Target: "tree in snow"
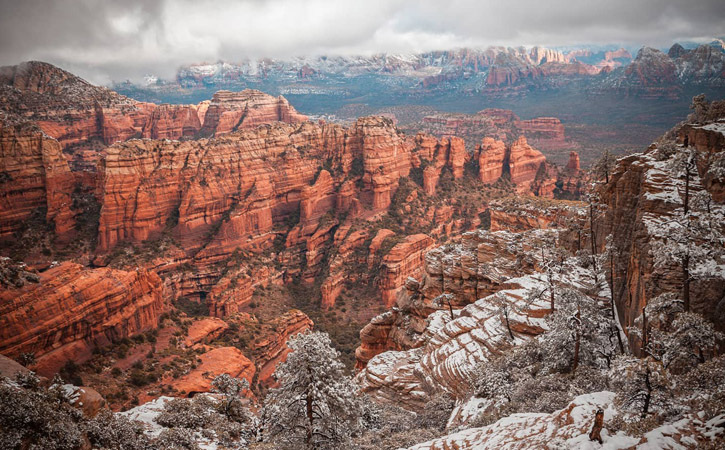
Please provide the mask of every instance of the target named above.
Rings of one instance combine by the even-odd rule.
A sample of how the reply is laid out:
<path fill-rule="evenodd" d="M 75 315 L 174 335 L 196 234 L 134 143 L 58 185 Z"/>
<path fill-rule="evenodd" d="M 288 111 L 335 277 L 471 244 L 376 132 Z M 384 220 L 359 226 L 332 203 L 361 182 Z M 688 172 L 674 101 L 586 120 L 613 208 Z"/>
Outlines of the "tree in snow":
<path fill-rule="evenodd" d="M 569 288 L 562 288 L 557 293 L 558 310 L 546 317 L 549 330 L 541 336 L 540 341 L 545 355 L 544 366 L 550 372 L 570 372 L 575 373 L 580 364 L 597 367 L 604 363 L 608 366 L 615 352 L 616 343 L 611 338 L 611 316 L 607 307 L 576 290 Z"/>
<path fill-rule="evenodd" d="M 610 176 L 612 172 L 616 166 L 617 159 L 608 150 L 605 151 L 600 158 L 594 165 L 592 168 L 592 172 L 596 178 L 600 180 L 604 178 L 605 183 L 609 183 Z"/>
<path fill-rule="evenodd" d="M 564 265 L 564 261 L 566 254 L 564 249 L 557 247 L 554 239 L 544 239 L 541 243 L 541 270 L 545 276 L 550 303 L 551 312 L 555 310 L 555 293 L 557 289 L 557 285 L 560 278 Z"/>
<path fill-rule="evenodd" d="M 339 358 L 339 353 L 332 347 L 330 339 L 326 333 L 309 332 L 299 334 L 289 340 L 288 345 L 292 351 L 284 362 L 277 367 L 274 376 L 279 383 L 279 387 L 271 389 L 265 401 L 262 419 L 265 439 L 273 442 L 281 447 L 315 449 L 340 448 L 360 426 L 361 409 L 352 381 L 344 374 L 344 367 Z"/>
<path fill-rule="evenodd" d="M 59 396 L 55 390 L 43 388 L 34 382 L 28 382 L 28 377 L 18 378 L 19 383 L 14 383 L 0 376 L 0 449 L 23 449 L 27 448 L 68 450 L 81 448 L 83 437 L 79 426 L 83 419 L 82 413 L 67 402 L 63 396 Z"/>
<path fill-rule="evenodd" d="M 449 311 L 451 321 L 455 318 L 452 303 L 454 299 L 453 295 L 448 293 L 444 293 L 434 298 L 432 302 L 432 306 L 436 308 L 447 308 Z"/>
<path fill-rule="evenodd" d="M 436 430 L 420 427 L 420 417 L 415 413 L 388 403 L 380 404 L 376 403 L 366 396 L 361 399 L 362 407 L 362 417 L 363 432 L 354 438 L 351 446 L 357 450 L 375 450 L 405 448 L 437 437 L 441 433 Z"/>
<path fill-rule="evenodd" d="M 445 392 L 441 392 L 434 395 L 424 406 L 423 410 L 418 414 L 416 422 L 419 428 L 441 431 L 445 430 L 446 425 L 455 405 L 455 399 Z"/>
<path fill-rule="evenodd" d="M 643 419 L 656 410 L 663 409 L 670 397 L 670 390 L 672 386 L 669 374 L 661 362 L 657 361 L 650 357 L 642 358 L 627 356 L 620 356 L 615 360 L 610 373 L 613 386 L 617 389 L 619 402 L 627 409 L 638 412 Z"/>
<path fill-rule="evenodd" d="M 249 382 L 245 379 L 238 379 L 227 374 L 223 374 L 216 377 L 212 382 L 212 391 L 223 396 L 219 406 L 220 412 L 235 421 L 248 423 L 252 421 L 251 415 L 247 409 L 243 407 L 241 400 L 241 396 L 243 392 L 249 389 Z"/>
<path fill-rule="evenodd" d="M 122 415 L 114 414 L 108 410 L 103 410 L 94 418 L 88 421 L 83 425 L 83 429 L 93 447 L 111 450 L 145 450 L 151 447 L 149 440 L 143 431 L 142 425 L 138 422 L 130 420 Z"/>
<path fill-rule="evenodd" d="M 634 326 L 630 329 L 632 334 L 638 337 L 642 343 L 642 350 L 645 355 L 661 363 L 665 369 L 678 373 L 683 373 L 713 357 L 717 352 L 719 340 L 725 339 L 723 334 L 715 330 L 712 323 L 699 314 L 690 312 L 684 311 L 684 302 L 673 293 L 665 293 L 651 300 L 639 317 L 635 319 Z"/>
<path fill-rule="evenodd" d="M 155 418 L 155 422 L 167 428 L 185 429 L 194 432 L 200 432 L 210 441 L 232 448 L 244 448 L 254 437 L 256 433 L 256 420 L 238 399 L 227 399 L 223 398 L 219 401 L 212 396 L 205 394 L 198 394 L 191 399 L 177 398 L 166 402 L 161 413 Z M 229 389 L 221 388 L 231 394 L 237 390 L 237 383 L 225 379 L 223 383 L 216 383 L 220 385 L 225 384 Z M 244 385 L 240 381 L 239 385 Z"/>
<path fill-rule="evenodd" d="M 514 376 L 510 368 L 506 363 L 505 358 L 499 358 L 498 364 L 494 363 L 487 364 L 487 367 L 483 367 L 476 375 L 475 392 L 476 396 L 491 399 L 501 398 L 508 402 L 511 402 L 514 386 Z"/>
<path fill-rule="evenodd" d="M 176 428 L 170 428 L 163 430 L 155 441 L 156 447 L 159 448 L 175 450 L 199 450 L 200 448 L 197 442 L 197 439 L 192 430 L 185 428 L 178 427 Z"/>

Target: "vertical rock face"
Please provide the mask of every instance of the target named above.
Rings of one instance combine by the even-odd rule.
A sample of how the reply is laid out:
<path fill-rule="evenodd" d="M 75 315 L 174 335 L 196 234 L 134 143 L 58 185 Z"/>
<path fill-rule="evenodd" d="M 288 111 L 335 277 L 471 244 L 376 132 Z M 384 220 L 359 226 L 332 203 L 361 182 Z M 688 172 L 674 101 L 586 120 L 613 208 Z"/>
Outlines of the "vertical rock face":
<path fill-rule="evenodd" d="M 511 180 L 516 185 L 519 192 L 523 192 L 527 191 L 535 179 L 541 165 L 545 162 L 546 158 L 542 153 L 528 145 L 526 138 L 522 136 L 517 141 L 512 144 L 510 149 L 509 164 Z"/>
<path fill-rule="evenodd" d="M 695 125 L 689 124 L 684 126 L 680 131 L 679 141 L 683 141 L 687 137 L 689 146 L 694 147 L 701 156 L 698 162 L 698 168 L 703 174 L 702 181 L 708 191 L 716 202 L 725 203 L 725 179 L 714 172 L 707 169 L 722 157 L 722 150 L 725 149 L 725 126 L 722 122 L 704 125 Z"/>
<path fill-rule="evenodd" d="M 58 237 L 68 238 L 74 226 L 71 195 L 73 188 L 73 178 L 58 142 L 46 135 L 35 126 L 28 123 L 14 124 L 0 121 L 0 240 L 12 237 L 13 233 L 20 230 L 35 211 L 45 210 L 44 219 L 53 224 Z"/>
<path fill-rule="evenodd" d="M 307 117 L 298 113 L 283 97 L 276 98 L 262 92 L 248 89 L 240 92 L 220 91 L 216 92 L 206 110 L 205 118 L 203 122 L 202 133 L 207 135 L 214 134 L 221 135 L 237 130 L 253 129 L 262 124 L 279 121 L 289 123 L 297 123 L 306 121 Z"/>
<path fill-rule="evenodd" d="M 365 230 L 359 230 L 350 232 L 351 225 L 344 225 L 339 227 L 334 237 L 333 247 L 338 249 L 329 267 L 329 274 L 325 281 L 321 287 L 321 292 L 322 298 L 321 305 L 323 309 L 328 309 L 335 305 L 336 300 L 342 291 L 343 285 L 345 281 L 354 281 L 351 274 L 346 270 L 349 264 L 354 264 L 363 265 L 367 262 L 363 256 L 356 254 L 355 250 L 361 248 L 365 242 L 369 233 Z"/>
<path fill-rule="evenodd" d="M 300 195 L 300 221 L 304 223 L 318 219 L 327 212 L 335 208 L 337 197 L 333 180 L 329 172 L 323 169 L 320 172 L 315 183 L 311 186 L 303 188 Z"/>
<path fill-rule="evenodd" d="M 411 276 L 419 276 L 424 269 L 425 256 L 427 251 L 434 246 L 434 240 L 425 234 L 418 234 L 416 235 L 408 236 L 404 241 L 394 246 L 388 254 L 384 257 L 381 269 L 380 282 L 380 287 L 382 291 L 382 296 L 386 307 L 391 307 L 395 302 L 398 292 L 404 285 L 405 280 Z"/>
<path fill-rule="evenodd" d="M 507 151 L 504 142 L 488 137 L 483 139 L 482 143 L 477 148 L 479 167 L 479 179 L 484 183 L 490 184 L 495 182 L 503 175 L 504 167 L 506 161 Z"/>
<path fill-rule="evenodd" d="M 160 105 L 155 108 L 151 114 L 150 120 L 146 124 L 143 133 L 144 137 L 155 139 L 179 139 L 185 137 L 194 137 L 201 129 L 201 123 L 197 107 L 190 105 Z"/>
<path fill-rule="evenodd" d="M 439 180 L 440 176 L 440 171 L 433 166 L 429 166 L 424 169 L 423 174 L 423 187 L 426 194 L 430 196 L 435 195 L 437 184 Z"/>
<path fill-rule="evenodd" d="M 449 153 L 448 164 L 450 165 L 454 179 L 459 179 L 463 177 L 464 169 L 464 165 L 468 157 L 468 156 L 463 139 L 456 137 L 451 137 L 449 140 Z"/>
<path fill-rule="evenodd" d="M 381 117 L 368 117 L 357 120 L 352 131 L 360 139 L 365 173 L 363 180 L 367 190 L 372 190 L 372 210 L 377 211 L 387 209 L 390 204 L 393 192 L 397 189 L 399 177 L 408 176 L 411 167 L 410 154 L 414 143 L 402 139 L 395 131 L 392 120 Z"/>
<path fill-rule="evenodd" d="M 80 362 L 90 357 L 92 348 L 109 344 L 134 333 L 156 327 L 163 304 L 160 278 L 154 273 L 143 270 L 127 271 L 108 269 L 86 269 L 77 264 L 66 262 L 41 274 L 39 283 L 27 285 L 20 289 L 3 291 L 0 295 L 0 352 L 15 357 L 24 352 L 36 353 L 40 374 L 53 374 L 68 358 Z"/>
<path fill-rule="evenodd" d="M 678 216 L 682 216 L 685 187 L 684 176 L 671 166 L 668 156 L 659 149 L 652 148 L 646 152 L 620 159 L 610 178 L 610 183 L 600 189 L 601 200 L 607 205 L 607 210 L 596 223 L 597 244 L 602 247 L 606 236 L 612 235 L 615 247 L 614 270 L 614 296 L 620 319 L 624 328 L 632 325 L 644 306 L 654 297 L 666 292 L 682 295 L 683 287 L 683 269 L 675 263 L 657 268 L 654 263 L 653 242 L 667 238 L 670 232 L 666 225 Z M 719 277 L 714 269 L 705 269 L 710 273 L 705 277 L 695 277 L 691 282 L 692 310 L 701 313 L 717 324 L 722 324 L 725 317 L 722 306 L 722 299 L 725 295 L 725 281 Z M 722 154 L 723 147 L 710 147 L 704 145 L 697 150 L 698 171 L 691 176 L 689 188 L 691 198 L 704 189 L 711 190 L 714 202 L 709 208 L 723 208 L 716 198 L 720 192 L 718 185 L 707 183 L 711 163 Z M 684 126 L 680 132 L 702 142 L 710 141 L 699 133 L 720 133 L 715 126 L 709 132 L 706 125 Z M 713 136 L 711 142 L 717 142 L 720 138 Z"/>

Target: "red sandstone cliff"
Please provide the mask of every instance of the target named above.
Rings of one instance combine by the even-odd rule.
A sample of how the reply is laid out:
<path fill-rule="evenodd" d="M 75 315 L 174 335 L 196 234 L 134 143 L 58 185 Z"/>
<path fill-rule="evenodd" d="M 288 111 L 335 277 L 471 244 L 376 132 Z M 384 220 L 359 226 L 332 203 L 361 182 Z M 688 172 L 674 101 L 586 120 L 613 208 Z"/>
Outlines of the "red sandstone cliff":
<path fill-rule="evenodd" d="M 163 306 L 161 279 L 154 273 L 140 269 L 133 271 L 124 271 L 109 269 L 86 269 L 79 265 L 66 262 L 41 274 L 39 284 L 29 284 L 22 288 L 0 292 L 0 352 L 16 358 L 22 352 L 35 353 L 38 360 L 38 372 L 47 376 L 58 370 L 68 358 L 80 362 L 90 357 L 92 348 L 107 345 L 137 332 L 156 328 L 159 314 Z"/>
<path fill-rule="evenodd" d="M 214 134 L 221 135 L 237 130 L 251 129 L 263 124 L 277 121 L 291 123 L 297 123 L 306 121 L 307 117 L 296 112 L 292 106 L 281 96 L 276 98 L 262 92 L 248 89 L 240 92 L 220 91 L 216 92 L 207 107 L 201 131 L 205 135 Z"/>
<path fill-rule="evenodd" d="M 26 222 L 35 211 L 44 211 L 44 219 L 53 225 L 56 234 L 63 239 L 69 238 L 74 226 L 71 195 L 73 189 L 73 178 L 58 142 L 46 135 L 35 126 L 27 122 L 15 123 L 8 121 L 0 121 L 0 240 L 7 240 L 24 227 Z"/>

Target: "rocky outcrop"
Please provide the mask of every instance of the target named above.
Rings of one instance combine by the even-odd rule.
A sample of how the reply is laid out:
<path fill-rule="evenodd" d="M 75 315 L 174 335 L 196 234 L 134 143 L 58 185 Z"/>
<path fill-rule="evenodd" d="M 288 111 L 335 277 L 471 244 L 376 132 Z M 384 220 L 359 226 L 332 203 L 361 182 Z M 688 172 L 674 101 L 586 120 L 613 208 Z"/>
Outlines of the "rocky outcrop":
<path fill-rule="evenodd" d="M 24 374 L 29 372 L 29 370 L 15 361 L 1 354 L 0 355 L 0 376 L 9 378 L 10 379 L 14 379 L 19 374 Z"/>
<path fill-rule="evenodd" d="M 446 245 L 429 251 L 426 258 L 426 274 L 420 282 L 410 278 L 406 284 L 407 293 L 399 298 L 396 307 L 374 319 L 361 332 L 362 346 L 357 350 L 359 373 L 356 378 L 363 391 L 380 400 L 387 401 L 412 409 L 420 408 L 434 393 L 443 391 L 459 399 L 467 398 L 470 387 L 470 377 L 479 363 L 487 361 L 505 351 L 520 339 L 528 339 L 541 333 L 546 329 L 544 318 L 552 310 L 549 297 L 541 294 L 547 289 L 547 278 L 540 273 L 541 259 L 540 248 L 548 242 L 560 244 L 558 231 L 534 230 L 522 233 L 478 231 L 464 234 L 460 243 Z M 575 289 L 585 289 L 588 284 L 588 271 L 580 267 L 577 258 L 563 260 L 560 282 Z"/>
<path fill-rule="evenodd" d="M 390 119 L 379 117 L 358 119 L 353 128 L 354 135 L 359 136 L 365 173 L 362 179 L 364 183 L 366 191 L 372 191 L 372 210 L 379 211 L 387 209 L 390 204 L 392 195 L 397 188 L 399 178 L 408 175 L 411 167 L 409 155 L 413 147 L 413 143 L 403 141 L 400 137 L 392 135 L 393 124 Z"/>
<path fill-rule="evenodd" d="M 106 400 L 95 389 L 84 386 L 76 386 L 69 384 L 61 385 L 61 388 L 68 399 L 69 403 L 73 406 L 82 411 L 85 416 L 89 418 L 95 417 L 101 410 L 108 408 Z"/>
<path fill-rule="evenodd" d="M 405 281 L 404 289 L 397 297 L 395 305 L 391 310 L 373 319 L 360 333 L 361 344 L 356 351 L 357 368 L 362 368 L 376 355 L 387 350 L 404 350 L 419 347 L 425 343 L 429 316 L 435 311 L 441 309 L 448 314 L 450 308 L 461 308 L 509 286 L 508 280 L 522 274 L 531 273 L 536 269 L 536 246 L 540 246 L 540 239 L 535 231 L 521 234 L 500 231 L 496 232 L 470 232 L 463 235 L 460 243 L 431 249 L 426 253 L 424 271 L 417 279 L 409 276 Z M 535 256 L 521 258 L 523 254 Z"/>
<path fill-rule="evenodd" d="M 479 171 L 479 180 L 487 184 L 494 183 L 503 175 L 506 162 L 507 150 L 504 142 L 488 137 L 483 139 L 482 143 L 477 147 L 476 151 L 478 155 Z"/>
<path fill-rule="evenodd" d="M 517 338 L 526 339 L 543 331 L 543 317 L 548 311 L 548 302 L 540 300 L 528 303 L 523 300 L 537 278 L 509 279 L 510 289 L 499 291 L 499 295 L 483 298 L 450 315 L 446 309 L 435 312 L 426 318 L 418 347 L 403 351 L 387 351 L 372 357 L 356 377 L 363 391 L 375 398 L 385 401 L 391 401 L 412 409 L 418 409 L 430 398 L 424 386 L 435 386 L 456 396 L 462 396 L 468 389 L 468 377 L 478 362 L 488 359 L 511 345 L 509 341 L 509 327 Z M 498 302 L 506 302 L 511 311 L 515 311 L 507 325 Z M 377 330 L 379 335 L 384 336 L 386 327 L 381 327 Z M 365 351 L 361 350 L 355 354 L 363 355 Z M 366 332 L 371 333 L 373 328 L 366 328 Z"/>
<path fill-rule="evenodd" d="M 571 151 L 573 152 L 570 152 L 569 160 L 566 166 L 566 170 L 579 172 L 578 171 L 580 170 L 580 165 L 579 156 L 577 152 Z"/>
<path fill-rule="evenodd" d="M 219 347 L 202 354 L 198 357 L 201 361 L 192 371 L 177 380 L 174 380 L 174 386 L 177 391 L 182 394 L 190 397 L 196 394 L 211 391 L 214 378 L 222 374 L 227 374 L 235 378 L 244 379 L 251 383 L 255 375 L 256 370 L 254 365 L 244 354 L 244 353 L 235 347 Z"/>
<path fill-rule="evenodd" d="M 463 177 L 464 169 L 464 165 L 468 158 L 468 154 L 465 148 L 465 144 L 463 139 L 456 137 L 451 137 L 448 142 L 449 147 L 448 154 L 448 164 L 451 168 L 454 179 L 459 179 Z"/>
<path fill-rule="evenodd" d="M 266 324 L 259 336 L 252 345 L 251 354 L 255 362 L 257 369 L 255 377 L 256 382 L 265 387 L 270 387 L 276 383 L 272 376 L 278 364 L 285 360 L 290 350 L 287 344 L 288 339 L 292 336 L 312 329 L 314 324 L 304 313 L 298 310 L 290 310 Z"/>
<path fill-rule="evenodd" d="M 307 117 L 298 113 L 282 96 L 276 98 L 259 91 L 248 89 L 240 92 L 220 91 L 216 92 L 207 107 L 201 130 L 202 134 L 208 135 L 213 134 L 220 135 L 238 130 L 253 129 L 260 125 L 276 122 L 297 123 L 306 121 Z"/>
<path fill-rule="evenodd" d="M 206 343 L 220 336 L 228 328 L 228 324 L 222 320 L 217 318 L 203 318 L 203 319 L 195 321 L 189 326 L 187 334 L 184 340 L 184 346 L 189 347 L 202 343 Z"/>
<path fill-rule="evenodd" d="M 433 247 L 434 243 L 433 239 L 424 234 L 408 236 L 404 241 L 395 245 L 383 259 L 381 267 L 380 278 L 380 285 L 383 301 L 386 307 L 391 307 L 395 302 L 398 292 L 404 285 L 405 280 L 411 276 L 419 276 L 423 270 L 426 252 Z"/>
<path fill-rule="evenodd" d="M 511 145 L 509 152 L 509 169 L 512 183 L 516 184 L 518 192 L 527 192 L 530 188 L 536 177 L 540 167 L 546 160 L 545 156 L 540 152 L 529 145 L 525 137 L 522 136 Z"/>
<path fill-rule="evenodd" d="M 546 161 L 546 157 L 540 152 L 529 145 L 525 137 L 521 136 L 512 145 L 508 146 L 502 141 L 487 137 L 476 147 L 475 156 L 478 162 L 479 171 L 478 176 L 479 180 L 487 184 L 494 183 L 503 177 L 510 179 L 519 193 L 531 193 L 539 197 L 577 199 L 581 196 L 583 189 L 583 181 L 584 175 L 579 169 L 579 158 L 577 152 L 571 152 L 568 166 L 562 170 Z"/>
<path fill-rule="evenodd" d="M 563 141 L 565 138 L 565 133 L 564 126 L 558 118 L 552 117 L 540 117 L 528 120 L 519 120 L 515 122 L 516 127 L 520 129 L 523 134 L 529 139 L 542 139 Z"/>
<path fill-rule="evenodd" d="M 34 125 L 29 123 L 14 123 L 7 121 L 0 121 L 0 240 L 7 240 L 23 228 L 34 213 L 39 212 L 41 218 L 53 225 L 55 233 L 63 239 L 69 238 L 74 228 L 71 194 L 74 182 L 72 175 L 57 141 L 47 136 Z"/>
<path fill-rule="evenodd" d="M 627 435 L 624 431 L 609 429 L 609 425 L 616 419 L 626 415 L 615 400 L 615 392 L 603 391 L 580 395 L 573 399 L 565 408 L 549 413 L 520 413 L 507 416 L 488 426 L 477 428 L 470 428 L 410 447 L 409 450 L 494 450 L 504 448 L 527 450 L 550 448 L 552 443 L 567 448 L 628 448 L 632 449 L 661 448 L 707 448 L 719 439 L 711 436 L 722 434 L 722 416 L 717 416 L 704 422 L 693 415 L 688 415 L 683 419 L 663 424 L 637 437 Z M 594 425 L 598 411 L 602 412 L 604 426 L 601 432 L 601 445 L 589 438 Z M 476 408 L 475 399 L 469 405 Z"/>
<path fill-rule="evenodd" d="M 307 120 L 306 116 L 300 114 L 282 97 L 277 98 L 252 89 L 239 92 L 219 91 L 210 102 L 203 102 L 198 105 L 159 105 L 134 101 L 105 88 L 94 86 L 74 75 L 46 63 L 29 62 L 18 65 L 0 68 L 0 97 L 3 111 L 36 121 L 44 132 L 58 140 L 63 148 L 75 148 L 87 146 L 94 140 L 108 145 L 133 138 L 178 139 L 195 137 L 200 132 L 205 135 L 224 134 L 237 129 L 251 129 L 263 124 L 275 122 L 299 123 Z"/>
<path fill-rule="evenodd" d="M 164 104 L 154 108 L 149 119 L 144 126 L 143 133 L 143 137 L 155 139 L 171 139 L 190 138 L 195 136 L 201 129 L 202 122 L 197 107 L 192 105 L 168 105 Z"/>
<path fill-rule="evenodd" d="M 0 292 L 0 350 L 3 354 L 14 357 L 22 353 L 35 353 L 38 362 L 37 371 L 45 376 L 56 372 L 68 358 L 80 363 L 90 357 L 93 348 L 107 345 L 138 332 L 156 328 L 163 303 L 161 280 L 155 273 L 139 269 L 130 272 L 105 268 L 97 269 L 87 269 L 77 264 L 66 262 L 41 274 L 39 283 L 26 285 L 22 288 Z"/>
<path fill-rule="evenodd" d="M 644 47 L 638 51 L 636 57 L 625 70 L 623 75 L 616 82 L 617 89 L 626 95 L 647 98 L 677 98 L 681 90 L 678 83 L 677 68 L 672 59 L 667 55 L 656 49 Z"/>

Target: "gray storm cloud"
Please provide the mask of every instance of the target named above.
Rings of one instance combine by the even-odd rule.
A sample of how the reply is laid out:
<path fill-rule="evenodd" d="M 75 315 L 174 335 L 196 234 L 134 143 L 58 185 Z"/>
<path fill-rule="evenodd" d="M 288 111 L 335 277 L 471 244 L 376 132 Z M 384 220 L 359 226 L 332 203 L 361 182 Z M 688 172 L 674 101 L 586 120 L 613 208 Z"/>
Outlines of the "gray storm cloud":
<path fill-rule="evenodd" d="M 244 58 L 413 52 L 468 47 L 535 45 L 564 46 L 617 43 L 633 46 L 648 45 L 663 48 L 676 41 L 691 40 L 700 41 L 725 34 L 725 2 L 718 0 L 641 0 L 573 1 L 553 0 L 493 1 L 471 0 L 367 0 L 363 1 L 319 0 L 127 0 L 121 1 L 85 0 L 0 0 L 0 65 L 34 59 L 52 62 L 98 83 L 129 79 L 137 80 L 147 74 L 170 78 L 180 65 L 205 61 L 238 61 Z"/>

